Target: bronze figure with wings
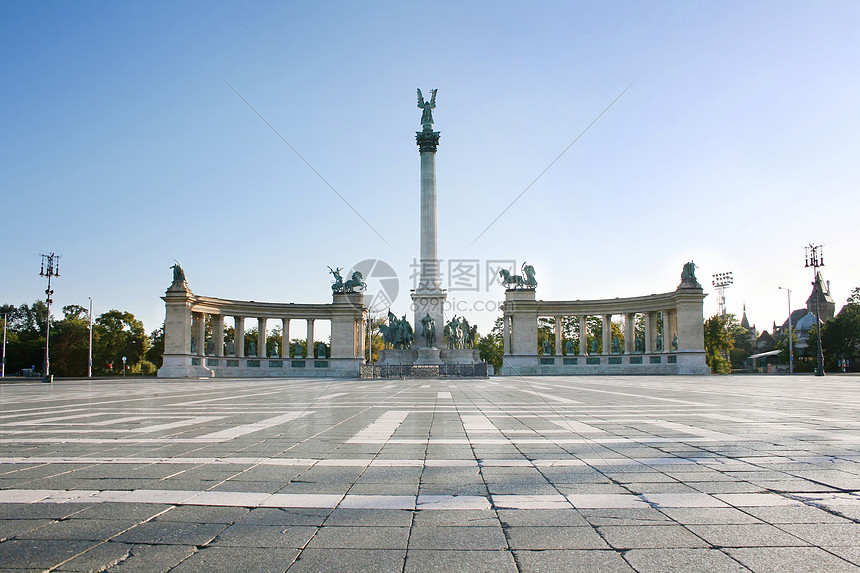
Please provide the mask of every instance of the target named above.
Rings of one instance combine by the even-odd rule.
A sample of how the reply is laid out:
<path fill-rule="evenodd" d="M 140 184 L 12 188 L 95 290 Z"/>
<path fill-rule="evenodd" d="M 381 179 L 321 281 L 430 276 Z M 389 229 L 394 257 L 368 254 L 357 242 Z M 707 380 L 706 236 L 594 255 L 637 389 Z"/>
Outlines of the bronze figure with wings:
<path fill-rule="evenodd" d="M 432 111 L 436 106 L 435 102 L 438 89 L 431 90 L 431 97 L 429 102 L 426 102 L 419 87 L 417 91 L 418 101 L 418 107 L 423 110 L 421 119 L 421 123 L 425 131 L 432 131 L 432 126 L 433 122 Z"/>

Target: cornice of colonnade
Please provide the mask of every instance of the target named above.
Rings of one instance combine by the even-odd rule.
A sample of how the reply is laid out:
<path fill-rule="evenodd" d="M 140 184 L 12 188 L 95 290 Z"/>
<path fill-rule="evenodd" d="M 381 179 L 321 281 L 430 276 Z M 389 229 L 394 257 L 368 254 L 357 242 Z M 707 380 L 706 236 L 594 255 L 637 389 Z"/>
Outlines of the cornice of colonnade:
<path fill-rule="evenodd" d="M 335 295 L 335 302 L 318 304 L 298 303 L 280 303 L 253 301 L 245 301 L 195 295 L 189 292 L 187 299 L 192 311 L 214 315 L 231 316 L 239 316 L 247 318 L 330 319 L 336 316 L 350 315 L 356 318 L 362 318 L 365 311 L 363 303 L 363 296 L 359 293 L 351 293 L 344 295 Z"/>
<path fill-rule="evenodd" d="M 522 312 L 534 313 L 539 316 L 614 315 L 631 313 L 654 312 L 672 309 L 683 303 L 701 303 L 706 296 L 702 288 L 693 288 L 685 287 L 670 292 L 633 297 L 606 299 L 562 301 L 528 300 L 514 294 L 525 292 L 520 290 L 508 291 L 517 298 L 508 297 L 503 308 L 505 313 Z"/>

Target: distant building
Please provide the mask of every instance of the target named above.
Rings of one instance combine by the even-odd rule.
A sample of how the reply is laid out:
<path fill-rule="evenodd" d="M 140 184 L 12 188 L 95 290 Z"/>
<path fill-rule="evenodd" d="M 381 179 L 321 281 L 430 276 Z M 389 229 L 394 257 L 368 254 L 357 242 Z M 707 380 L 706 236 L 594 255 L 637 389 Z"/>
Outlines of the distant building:
<path fill-rule="evenodd" d="M 834 317 L 836 304 L 830 292 L 830 286 L 829 281 L 825 282 L 820 272 L 817 272 L 815 280 L 813 283 L 813 290 L 806 302 L 807 310 L 812 313 L 816 313 L 816 300 L 817 298 L 820 314 L 819 319 L 823 322 L 830 320 Z"/>
<path fill-rule="evenodd" d="M 794 348 L 802 352 L 808 347 L 807 341 L 810 331 L 819 321 L 815 316 L 816 300 L 818 301 L 821 323 L 834 318 L 836 304 L 831 294 L 829 281 L 825 281 L 819 271 L 812 285 L 812 291 L 806 302 L 806 308 L 792 311 L 788 319 L 779 327 L 774 329 L 773 337 L 776 342 L 784 340 L 789 334 L 789 320 L 797 341 Z"/>

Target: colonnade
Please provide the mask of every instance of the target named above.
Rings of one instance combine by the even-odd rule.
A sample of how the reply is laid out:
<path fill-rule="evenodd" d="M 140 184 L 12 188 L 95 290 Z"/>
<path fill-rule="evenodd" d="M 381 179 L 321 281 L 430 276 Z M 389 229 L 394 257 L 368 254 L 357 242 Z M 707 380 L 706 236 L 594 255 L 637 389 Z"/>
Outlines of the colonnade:
<path fill-rule="evenodd" d="M 602 355 L 667 352 L 677 349 L 676 328 L 677 313 L 675 309 L 665 309 L 660 311 L 651 311 L 640 313 L 629 312 L 621 314 L 624 318 L 624 328 L 623 333 L 624 347 L 617 352 L 612 352 L 612 339 L 611 326 L 613 314 L 600 314 L 602 322 L 601 337 Z M 591 315 L 574 315 L 578 322 L 579 356 L 587 356 L 593 354 L 588 347 L 588 329 L 587 320 Z M 563 337 L 562 321 L 570 315 L 556 315 L 549 317 L 554 319 L 554 332 L 555 342 L 553 352 L 553 356 L 563 356 L 566 341 Z M 505 355 L 512 354 L 511 343 L 512 316 L 506 314 L 503 318 L 503 350 Z M 642 313 L 644 320 L 644 347 L 638 351 L 636 346 L 635 316 Z M 662 323 L 662 329 L 658 329 L 658 323 Z M 537 315 L 538 320 L 544 315 Z"/>
<path fill-rule="evenodd" d="M 554 374 L 580 373 L 593 374 L 628 373 L 703 374 L 709 372 L 705 360 L 703 317 L 703 300 L 705 295 L 700 285 L 694 281 L 684 280 L 675 291 L 638 297 L 590 300 L 560 301 L 536 300 L 534 289 L 508 289 L 503 310 L 503 374 Z M 554 323 L 554 350 L 541 354 L 538 347 L 538 320 L 543 317 L 549 317 Z M 579 348 L 576 354 L 565 353 L 565 340 L 563 336 L 563 322 L 566 317 L 575 317 L 579 338 Z M 592 333 L 602 341 L 600 352 L 594 352 L 588 343 L 588 317 L 601 317 L 602 327 L 599 333 Z M 613 348 L 612 317 L 623 317 L 623 343 Z M 643 317 L 642 343 L 637 347 L 636 315 Z"/>
<path fill-rule="evenodd" d="M 165 294 L 164 363 L 158 373 L 159 377 L 222 376 L 357 375 L 364 358 L 366 330 L 365 325 L 366 311 L 361 293 L 334 293 L 332 302 L 328 304 L 267 303 L 251 301 L 239 301 L 194 295 L 184 281 L 174 282 Z M 291 323 L 294 319 L 306 322 L 307 332 L 304 356 L 289 357 Z M 318 321 L 330 321 L 331 337 L 328 355 L 323 354 L 314 359 L 315 331 Z M 245 328 L 247 319 L 256 320 L 257 336 L 255 353 L 245 353 Z M 267 331 L 271 321 L 281 321 L 277 356 L 267 348 Z M 232 319 L 234 327 L 233 349 L 225 349 L 225 319 Z M 207 320 L 211 323 L 211 339 L 206 340 Z"/>
<path fill-rule="evenodd" d="M 257 329 L 256 352 L 246 356 L 245 347 L 245 321 L 248 317 L 237 315 L 231 317 L 234 323 L 234 345 L 233 352 L 229 352 L 225 347 L 224 339 L 225 335 L 225 316 L 220 314 L 212 314 L 201 312 L 192 312 L 192 322 L 191 329 L 193 340 L 200 341 L 196 346 L 192 343 L 192 355 L 220 357 L 288 358 L 290 346 L 290 324 L 291 318 L 287 317 L 273 318 L 281 321 L 281 334 L 277 339 L 279 350 L 278 354 L 269 355 L 267 345 L 267 330 L 269 317 L 256 317 L 257 323 Z M 309 358 L 313 357 L 316 344 L 314 333 L 316 318 L 297 319 L 305 320 L 307 325 L 307 333 L 304 357 Z M 208 316 L 211 321 L 213 347 L 211 353 L 205 340 L 206 321 Z M 358 319 L 354 327 L 359 328 Z"/>

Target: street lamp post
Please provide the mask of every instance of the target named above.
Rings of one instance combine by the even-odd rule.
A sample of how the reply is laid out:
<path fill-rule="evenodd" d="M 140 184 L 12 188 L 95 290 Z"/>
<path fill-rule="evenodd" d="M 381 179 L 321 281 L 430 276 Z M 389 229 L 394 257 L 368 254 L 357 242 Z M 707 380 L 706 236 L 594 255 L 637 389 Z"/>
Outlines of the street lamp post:
<path fill-rule="evenodd" d="M 92 378 L 92 354 L 93 332 L 92 304 L 93 302 L 91 297 L 87 297 L 89 298 L 89 341 L 88 364 L 88 378 Z"/>
<path fill-rule="evenodd" d="M 46 301 L 47 307 L 46 330 L 46 335 L 44 365 L 44 375 L 43 382 L 50 383 L 54 380 L 50 374 L 49 343 L 50 333 L 50 317 L 51 313 L 50 309 L 52 302 L 52 295 L 54 291 L 51 288 L 51 278 L 54 276 L 60 276 L 58 265 L 60 256 L 50 252 L 48 255 L 42 254 L 42 263 L 40 276 L 47 277 Z"/>
<path fill-rule="evenodd" d="M 813 293 L 815 297 L 815 314 L 817 322 L 817 359 L 816 376 L 824 376 L 823 350 L 821 337 L 822 333 L 822 321 L 820 317 L 820 300 L 822 293 L 816 292 L 819 277 L 818 268 L 824 266 L 822 245 L 817 245 L 809 244 L 805 249 L 805 268 L 812 267 L 814 270 Z"/>
<path fill-rule="evenodd" d="M 8 314 L 3 314 L 3 331 L 2 354 L 2 363 L 0 363 L 0 377 L 5 377 L 6 351 L 6 338 L 7 318 Z"/>
<path fill-rule="evenodd" d="M 788 321 L 789 331 L 788 338 L 789 342 L 790 360 L 790 374 L 793 374 L 793 359 L 794 361 L 793 351 L 792 330 L 791 313 L 790 294 L 791 290 L 785 287 L 779 287 L 779 289 L 787 291 L 788 301 Z"/>

